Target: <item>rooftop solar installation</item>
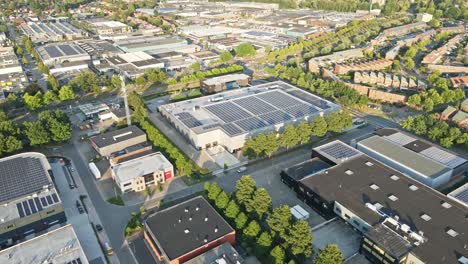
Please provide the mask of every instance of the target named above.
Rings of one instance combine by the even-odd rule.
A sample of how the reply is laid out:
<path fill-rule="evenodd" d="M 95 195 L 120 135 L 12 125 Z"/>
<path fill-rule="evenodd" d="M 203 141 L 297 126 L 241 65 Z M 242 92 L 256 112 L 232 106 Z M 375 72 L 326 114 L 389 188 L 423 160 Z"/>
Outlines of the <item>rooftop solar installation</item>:
<path fill-rule="evenodd" d="M 276 108 L 265 102 L 255 97 L 246 97 L 236 100 L 234 100 L 235 103 L 255 115 L 259 115 L 274 111 L 276 110 Z"/>
<path fill-rule="evenodd" d="M 41 197 L 41 201 L 40 199 L 36 197 L 16 204 L 17 209 L 20 217 L 21 218 L 43 211 L 45 208 L 53 205 L 58 203 L 59 201 L 58 197 L 56 193 L 51 194 L 53 195 L 48 195 L 44 197 Z"/>
<path fill-rule="evenodd" d="M 202 125 L 202 123 L 196 119 L 193 115 L 187 112 L 183 112 L 178 114 L 177 115 L 183 124 L 190 128 L 197 127 Z"/>
<path fill-rule="evenodd" d="M 256 117 L 251 117 L 249 118 L 237 121 L 234 123 L 243 129 L 247 131 L 250 131 L 262 128 L 267 126 L 267 124 L 258 118 Z"/>
<path fill-rule="evenodd" d="M 58 47 L 52 46 L 47 46 L 43 48 L 47 51 L 47 52 L 51 58 L 57 58 L 62 56 L 64 55 L 60 52 L 61 51 L 56 48 Z"/>
<path fill-rule="evenodd" d="M 78 54 L 78 52 L 70 46 L 68 45 L 60 45 L 59 48 L 67 55 L 74 55 Z"/>
<path fill-rule="evenodd" d="M 38 158 L 30 157 L 19 157 L 17 158 L 8 159 L 0 162 L 0 202 L 10 200 L 42 190 L 44 186 L 48 186 L 50 182 L 49 178 L 41 162 Z"/>
<path fill-rule="evenodd" d="M 232 136 L 234 136 L 243 133 L 244 131 L 239 128 L 239 127 L 232 123 L 228 123 L 223 125 L 222 126 L 223 130 L 228 134 Z"/>
<path fill-rule="evenodd" d="M 222 102 L 224 103 L 215 104 L 207 106 L 204 108 L 206 109 L 213 114 L 226 123 L 228 123 L 232 122 L 251 117 L 252 115 L 247 112 L 240 107 L 231 102 Z"/>
<path fill-rule="evenodd" d="M 309 93 L 305 92 L 301 90 L 294 90 L 292 91 L 288 91 L 288 94 L 290 94 L 300 98 L 305 101 L 321 109 L 326 109 L 330 108 L 330 107 L 326 101 L 319 98 Z"/>
<path fill-rule="evenodd" d="M 468 161 L 463 158 L 448 152 L 434 146 L 431 147 L 426 149 L 420 152 L 420 154 L 424 155 L 424 156 L 436 161 L 452 169 L 458 167 Z"/>
<path fill-rule="evenodd" d="M 416 140 L 416 139 L 403 133 L 399 132 L 394 134 L 384 137 L 391 141 L 399 145 L 405 145 L 410 143 Z"/>
<path fill-rule="evenodd" d="M 301 105 L 297 105 L 287 108 L 285 108 L 284 111 L 293 116 L 296 118 L 297 118 L 310 115 L 318 112 L 318 110 L 312 106 L 305 104 L 299 104 Z"/>
<path fill-rule="evenodd" d="M 274 91 L 269 91 L 255 96 L 267 102 L 280 109 L 282 109 L 296 105 L 302 104 L 302 102 L 286 94 L 279 91 L 273 90 Z"/>
<path fill-rule="evenodd" d="M 468 203 L 468 189 L 465 189 L 455 195 L 453 196 L 459 200 L 465 202 L 463 203 Z"/>
<path fill-rule="evenodd" d="M 317 148 L 321 151 L 332 157 L 337 160 L 342 159 L 350 158 L 360 154 L 358 151 L 340 142 L 333 142 L 330 144 L 324 145 L 323 147 Z"/>
<path fill-rule="evenodd" d="M 260 118 L 269 124 L 272 125 L 280 123 L 283 123 L 293 119 L 294 118 L 290 115 L 280 110 L 276 110 L 276 111 L 261 115 L 258 117 Z"/>

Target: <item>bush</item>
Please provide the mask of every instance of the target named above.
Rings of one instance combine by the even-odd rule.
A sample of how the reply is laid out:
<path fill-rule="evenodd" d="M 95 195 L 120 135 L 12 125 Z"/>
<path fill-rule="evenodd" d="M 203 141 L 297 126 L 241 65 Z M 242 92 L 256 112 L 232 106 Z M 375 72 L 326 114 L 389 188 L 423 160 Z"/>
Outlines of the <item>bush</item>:
<path fill-rule="evenodd" d="M 118 196 L 109 198 L 107 201 L 108 202 L 112 204 L 120 206 L 124 206 L 125 205 L 123 200 L 119 194 Z"/>

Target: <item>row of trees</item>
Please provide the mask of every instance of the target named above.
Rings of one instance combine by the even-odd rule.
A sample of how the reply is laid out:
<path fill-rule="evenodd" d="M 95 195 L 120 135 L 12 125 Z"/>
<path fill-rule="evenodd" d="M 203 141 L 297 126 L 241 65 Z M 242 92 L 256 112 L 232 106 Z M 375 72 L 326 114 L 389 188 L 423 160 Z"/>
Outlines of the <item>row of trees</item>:
<path fill-rule="evenodd" d="M 369 1 L 365 0 L 307 0 L 300 2 L 300 8 L 306 8 L 322 10 L 333 10 L 341 12 L 354 12 L 357 10 L 369 10 Z M 372 7 L 375 8 L 379 8 L 378 4 L 373 4 Z"/>
<path fill-rule="evenodd" d="M 44 95 L 41 91 L 37 91 L 34 95 L 30 95 L 29 93 L 25 93 L 22 98 L 25 106 L 31 110 L 35 110 L 44 106 L 61 101 L 73 100 L 76 96 L 73 90 L 70 86 L 64 86 L 59 90 L 58 94 L 53 91 L 49 90 Z"/>
<path fill-rule="evenodd" d="M 249 254 L 253 254 L 264 263 L 278 263 L 276 264 L 302 262 L 307 258 L 311 256 L 313 252 L 312 243 L 313 238 L 311 234 L 310 227 L 307 221 L 297 221 L 293 219 L 290 209 L 287 205 L 282 205 L 272 209 L 272 200 L 268 192 L 263 188 L 258 188 L 255 181 L 250 176 L 243 176 L 236 182 L 236 189 L 234 193 L 230 195 L 220 188 L 216 182 L 212 183 L 205 183 L 204 189 L 209 200 L 220 213 L 237 231 L 237 237 L 240 241 L 242 246 Z M 336 245 L 330 245 L 318 254 L 314 263 L 321 264 L 329 263 L 325 260 L 333 259 L 339 264 L 344 262 L 343 256 Z"/>
<path fill-rule="evenodd" d="M 146 70 L 144 75 L 136 77 L 135 84 L 140 85 L 158 83 L 165 81 L 167 79 L 167 75 L 159 69 L 158 68 L 154 69 L 150 69 Z"/>
<path fill-rule="evenodd" d="M 316 117 L 310 124 L 305 121 L 296 126 L 290 125 L 286 126 L 284 130 L 277 135 L 274 131 L 267 134 L 260 134 L 252 138 L 248 139 L 244 145 L 243 150 L 244 155 L 251 159 L 258 157 L 269 157 L 280 148 L 284 148 L 288 149 L 297 145 L 309 142 L 312 136 L 321 137 L 325 136 L 328 131 L 339 133 L 345 129 L 351 127 L 352 123 L 352 118 L 350 114 L 346 112 L 335 112 L 328 115 L 326 119 L 321 116 Z"/>
<path fill-rule="evenodd" d="M 238 72 L 243 71 L 243 66 L 236 64 L 234 64 L 229 66 L 220 68 L 214 68 L 210 70 L 204 71 L 198 71 L 194 73 L 187 75 L 182 76 L 179 80 L 173 78 L 166 81 L 170 86 L 179 82 L 185 83 L 204 79 L 205 78 L 213 77 L 226 74 Z"/>
<path fill-rule="evenodd" d="M 424 135 L 428 137 L 431 141 L 438 142 L 442 146 L 448 148 L 452 147 L 455 144 L 468 146 L 468 133 L 462 133 L 458 127 L 452 127 L 446 122 L 437 120 L 433 115 L 429 114 L 421 114 L 423 115 L 412 116 L 401 122 L 402 127 L 419 135 Z"/>
<path fill-rule="evenodd" d="M 6 115 L 3 111 L 0 111 L 0 155 L 12 153 L 21 150 L 23 147 L 23 142 L 27 142 L 31 146 L 38 146 L 47 144 L 53 142 L 63 142 L 68 140 L 71 136 L 71 125 L 67 116 L 61 110 L 56 110 L 54 111 L 44 111 L 39 113 L 37 121 L 26 122 L 22 125 L 19 125 L 8 119 Z"/>
<path fill-rule="evenodd" d="M 317 77 L 311 73 L 302 71 L 304 70 L 299 66 L 294 66 L 278 64 L 273 68 L 266 68 L 265 71 L 276 77 L 287 80 L 301 88 L 314 92 L 324 97 L 334 99 L 347 106 L 362 105 L 367 105 L 368 101 L 368 97 L 360 94 L 356 91 L 346 86 L 343 82 L 335 81 L 328 81 Z"/>

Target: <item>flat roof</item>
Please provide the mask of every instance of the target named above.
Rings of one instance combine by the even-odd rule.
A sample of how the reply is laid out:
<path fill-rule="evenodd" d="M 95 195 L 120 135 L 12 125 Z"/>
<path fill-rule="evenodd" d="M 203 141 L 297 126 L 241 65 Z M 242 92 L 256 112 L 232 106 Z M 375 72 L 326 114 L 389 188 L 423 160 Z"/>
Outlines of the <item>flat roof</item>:
<path fill-rule="evenodd" d="M 216 263 L 223 264 L 237 264 L 244 263 L 244 260 L 231 244 L 227 242 L 224 243 L 192 259 L 188 260 L 185 264 L 212 264 Z"/>
<path fill-rule="evenodd" d="M 93 104 L 89 103 L 87 104 L 83 104 L 78 106 L 78 107 L 84 114 L 88 116 L 89 115 L 96 114 L 100 112 L 105 111 L 110 109 L 106 104 L 102 103 L 98 104 Z"/>
<path fill-rule="evenodd" d="M 339 109 L 339 106 L 327 100 L 307 92 L 281 81 L 277 81 L 243 88 L 230 90 L 212 95 L 175 103 L 163 105 L 158 108 L 162 111 L 166 111 L 183 126 L 191 130 L 196 134 L 200 134 L 217 129 L 221 129 L 225 134 L 231 137 L 253 132 L 258 131 L 265 131 L 279 124 L 289 123 L 318 115 L 322 112 L 327 111 L 335 111 Z"/>
<path fill-rule="evenodd" d="M 468 236 L 466 225 L 468 209 L 435 190 L 395 170 L 364 154 L 361 154 L 340 164 L 334 166 L 323 172 L 315 174 L 300 181 L 303 186 L 319 195 L 328 202 L 336 201 L 354 213 L 372 226 L 379 224 L 385 217 L 370 209 L 365 203 L 375 205 L 380 204 L 379 212 L 393 218 L 398 215 L 399 222 L 408 225 L 413 231 L 422 231 L 427 240 L 412 251 L 426 263 L 456 263 L 460 253 L 467 255 L 465 247 Z M 451 229 L 459 234 L 454 238 L 446 232 Z M 427 222 L 421 216 L 425 214 L 431 217 Z M 393 195 L 396 199 L 389 199 Z"/>
<path fill-rule="evenodd" d="M 313 158 L 313 159 L 308 160 L 287 168 L 284 171 L 287 175 L 297 181 L 314 174 L 322 171 L 330 167 L 331 167 L 331 165 L 317 158 Z"/>
<path fill-rule="evenodd" d="M 159 152 L 154 152 L 141 157 L 137 157 L 133 159 L 121 162 L 113 167 L 112 169 L 115 175 L 119 182 L 125 182 L 135 178 L 144 176 L 157 171 L 165 171 L 172 168 L 172 164 L 166 159 L 166 157 Z"/>
<path fill-rule="evenodd" d="M 207 79 L 202 82 L 206 85 L 213 85 L 222 84 L 239 80 L 249 79 L 250 77 L 251 76 L 242 73 L 238 73 L 236 74 L 232 74 L 224 75 Z"/>
<path fill-rule="evenodd" d="M 464 185 L 456 189 L 447 195 L 455 199 L 467 207 L 468 207 L 468 183 L 465 183 Z"/>
<path fill-rule="evenodd" d="M 155 213 L 149 216 L 146 221 L 146 225 L 157 240 L 171 261 L 172 260 L 201 247 L 230 233 L 234 233 L 234 230 L 217 212 L 202 196 L 196 197 Z"/>
<path fill-rule="evenodd" d="M 80 45 L 70 43 L 68 44 L 50 44 L 43 46 L 38 47 L 37 50 L 39 54 L 43 59 L 56 58 L 60 58 L 64 57 L 89 55 L 79 46 Z"/>
<path fill-rule="evenodd" d="M 0 202 L 10 201 L 23 196 L 27 196 L 39 192 L 45 188 L 49 188 L 52 184 L 52 181 L 48 173 L 50 166 L 44 154 L 33 152 L 27 152 L 0 159 Z"/>
<path fill-rule="evenodd" d="M 394 161 L 426 177 L 432 178 L 436 178 L 442 174 L 450 170 L 450 169 L 434 161 L 408 149 L 400 146 L 384 138 L 383 138 L 376 135 L 360 141 L 359 140 L 358 145 Z"/>
<path fill-rule="evenodd" d="M 77 263 L 87 264 L 88 262 L 80 243 L 71 224 L 67 225 L 51 231 L 16 245 L 0 251 L 0 263 L 68 263 L 79 264 Z"/>
<path fill-rule="evenodd" d="M 93 142 L 100 148 L 108 146 L 129 140 L 130 139 L 144 135 L 147 135 L 141 129 L 136 126 L 132 125 L 132 126 L 127 127 L 95 136 L 89 139 Z"/>

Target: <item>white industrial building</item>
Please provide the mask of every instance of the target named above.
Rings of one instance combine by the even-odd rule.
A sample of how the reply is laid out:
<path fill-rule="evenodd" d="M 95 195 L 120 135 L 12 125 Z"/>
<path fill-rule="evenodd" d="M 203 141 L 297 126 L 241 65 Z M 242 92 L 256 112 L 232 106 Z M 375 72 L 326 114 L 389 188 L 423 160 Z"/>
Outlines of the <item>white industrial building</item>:
<path fill-rule="evenodd" d="M 111 66 L 115 71 L 123 73 L 128 79 L 134 80 L 139 76 L 144 75 L 146 69 L 163 68 L 165 63 L 144 52 L 140 51 L 136 52 L 121 54 L 119 54 L 116 56 L 108 58 L 107 60 Z"/>
<path fill-rule="evenodd" d="M 4 90 L 11 91 L 19 92 L 27 81 L 20 63 L 14 51 L 13 47 L 0 47 L 0 91 Z"/>
<path fill-rule="evenodd" d="M 171 179 L 174 175 L 173 165 L 159 152 L 152 152 L 142 156 L 138 156 L 121 162 L 113 166 L 111 172 L 112 172 L 112 176 L 116 184 L 123 193 L 133 191 L 137 192 L 145 190 L 147 186 L 163 183 L 167 180 Z"/>
<path fill-rule="evenodd" d="M 246 139 L 259 133 L 266 133 L 274 130 L 278 131 L 287 124 L 296 124 L 304 120 L 310 121 L 319 115 L 323 116 L 341 109 L 338 105 L 314 95 L 281 81 L 268 83 L 245 88 L 226 91 L 215 95 L 159 106 L 160 113 L 171 122 L 176 129 L 182 134 L 198 149 L 203 149 L 219 145 L 225 147 L 228 151 L 233 152 L 242 148 Z"/>
<path fill-rule="evenodd" d="M 357 142 L 357 148 L 366 154 L 403 173 L 433 188 L 438 187 L 448 182 L 451 178 L 464 172 L 468 167 L 468 163 L 466 159 L 425 141 L 416 138 L 410 135 L 394 129 L 385 128 L 378 130 L 373 134 Z"/>
<path fill-rule="evenodd" d="M 57 21 L 55 22 L 29 22 L 26 24 L 21 26 L 21 29 L 25 35 L 27 35 L 33 43 L 42 42 L 56 42 L 66 40 L 74 40 L 88 36 L 85 32 L 69 23 L 65 21 Z"/>
<path fill-rule="evenodd" d="M 102 18 L 95 18 L 93 19 L 87 21 L 87 22 L 92 28 L 95 34 L 99 36 L 100 39 L 112 39 L 120 35 L 125 35 L 132 32 L 132 27 L 121 22 L 117 21 L 110 21 L 106 19 Z"/>

